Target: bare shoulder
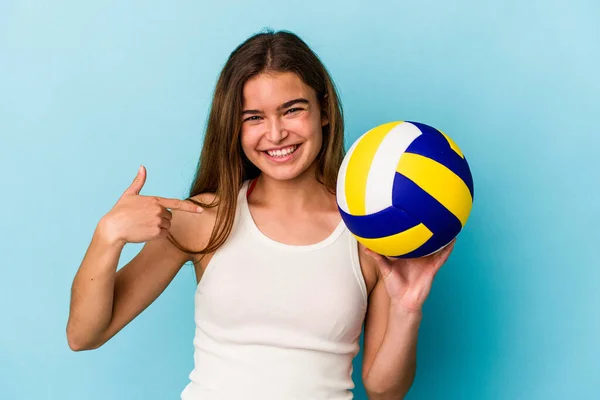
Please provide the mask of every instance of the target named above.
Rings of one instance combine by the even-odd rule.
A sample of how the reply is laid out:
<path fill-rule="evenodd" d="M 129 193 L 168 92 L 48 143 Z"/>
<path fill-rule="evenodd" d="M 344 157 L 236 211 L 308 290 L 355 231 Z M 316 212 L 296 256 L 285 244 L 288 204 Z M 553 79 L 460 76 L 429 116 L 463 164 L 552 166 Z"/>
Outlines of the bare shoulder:
<path fill-rule="evenodd" d="M 375 287 L 379 279 L 379 270 L 374 259 L 365 252 L 365 247 L 359 241 L 358 246 L 359 260 L 361 268 L 365 281 L 367 288 L 367 293 L 370 295 Z"/>
<path fill-rule="evenodd" d="M 180 246 L 188 250 L 195 251 L 199 251 L 205 248 L 208 244 L 212 232 L 215 225 L 218 208 L 215 204 L 218 199 L 214 193 L 203 193 L 187 199 L 205 209 L 202 213 L 194 213 L 177 210 L 172 211 L 173 217 L 171 223 L 170 233 Z M 197 278 L 199 280 L 203 272 L 205 264 L 210 260 L 211 255 L 209 254 L 203 257 L 201 255 L 189 253 L 189 258 L 194 264 L 196 272 Z"/>
<path fill-rule="evenodd" d="M 180 245 L 188 249 L 197 250 L 206 246 L 216 219 L 217 207 L 204 207 L 203 213 L 196 213 L 177 210 L 172 210 L 172 217 L 170 233 Z M 192 197 L 188 200 L 193 202 L 197 205 L 202 206 L 213 204 L 216 199 L 215 194 L 209 193 L 203 193 Z"/>

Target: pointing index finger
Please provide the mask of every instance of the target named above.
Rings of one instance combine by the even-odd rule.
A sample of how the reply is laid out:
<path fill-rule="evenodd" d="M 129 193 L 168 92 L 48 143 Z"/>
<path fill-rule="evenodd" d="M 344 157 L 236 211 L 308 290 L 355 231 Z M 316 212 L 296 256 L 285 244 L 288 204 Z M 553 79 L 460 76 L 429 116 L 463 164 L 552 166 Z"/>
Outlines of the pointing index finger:
<path fill-rule="evenodd" d="M 203 211 L 202 208 L 189 201 L 182 200 L 178 199 L 173 199 L 167 198 L 157 197 L 159 204 L 166 208 L 184 211 L 189 212 L 199 213 Z"/>

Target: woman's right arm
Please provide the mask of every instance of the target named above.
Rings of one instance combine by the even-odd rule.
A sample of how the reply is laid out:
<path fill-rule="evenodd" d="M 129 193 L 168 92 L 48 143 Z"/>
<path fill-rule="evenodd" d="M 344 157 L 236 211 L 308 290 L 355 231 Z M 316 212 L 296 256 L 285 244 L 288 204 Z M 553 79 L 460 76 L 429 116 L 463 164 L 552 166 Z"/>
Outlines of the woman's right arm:
<path fill-rule="evenodd" d="M 141 168 L 134 181 L 110 212 L 102 218 L 95 231 L 91 242 L 72 284 L 70 311 L 67 326 L 67 338 L 70 348 L 76 351 L 98 348 L 112 337 L 146 308 L 160 295 L 176 275 L 184 263 L 190 259 L 189 255 L 176 248 L 166 237 L 170 231 L 176 238 L 185 237 L 191 228 L 198 225 L 204 217 L 193 203 L 174 199 L 140 196 L 139 192 L 145 181 L 145 169 Z M 133 259 L 117 272 L 117 266 L 124 244 L 146 242 L 143 248 Z"/>

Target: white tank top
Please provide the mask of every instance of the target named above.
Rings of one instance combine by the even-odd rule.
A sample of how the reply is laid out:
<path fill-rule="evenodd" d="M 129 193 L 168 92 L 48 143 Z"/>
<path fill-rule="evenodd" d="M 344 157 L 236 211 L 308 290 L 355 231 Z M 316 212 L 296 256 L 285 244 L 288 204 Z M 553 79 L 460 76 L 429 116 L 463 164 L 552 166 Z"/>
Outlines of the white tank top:
<path fill-rule="evenodd" d="M 195 307 L 194 368 L 189 375 L 190 382 L 181 393 L 181 400 L 231 400 L 235 399 L 286 400 L 344 400 L 353 398 L 352 362 L 359 350 L 359 340 L 367 306 L 367 292 L 359 263 L 357 243 L 342 221 L 326 240 L 310 245 L 288 245 L 270 239 L 259 230 L 251 216 L 246 197 L 249 182 L 245 181 L 240 191 L 233 229 L 225 244 L 215 252 L 195 291 Z"/>

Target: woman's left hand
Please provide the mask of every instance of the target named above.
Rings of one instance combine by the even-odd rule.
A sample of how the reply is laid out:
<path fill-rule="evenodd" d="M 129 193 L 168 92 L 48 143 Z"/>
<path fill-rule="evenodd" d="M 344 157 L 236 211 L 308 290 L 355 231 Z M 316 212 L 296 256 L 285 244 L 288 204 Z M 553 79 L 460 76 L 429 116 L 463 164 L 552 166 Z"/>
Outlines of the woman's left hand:
<path fill-rule="evenodd" d="M 389 258 L 376 253 L 366 248 L 365 252 L 374 258 L 384 280 L 386 289 L 391 301 L 391 306 L 400 306 L 405 308 L 411 312 L 420 312 L 423 305 L 430 291 L 435 276 L 441 267 L 447 260 L 454 247 L 456 238 L 451 243 L 441 250 L 426 257 L 406 259 Z"/>

